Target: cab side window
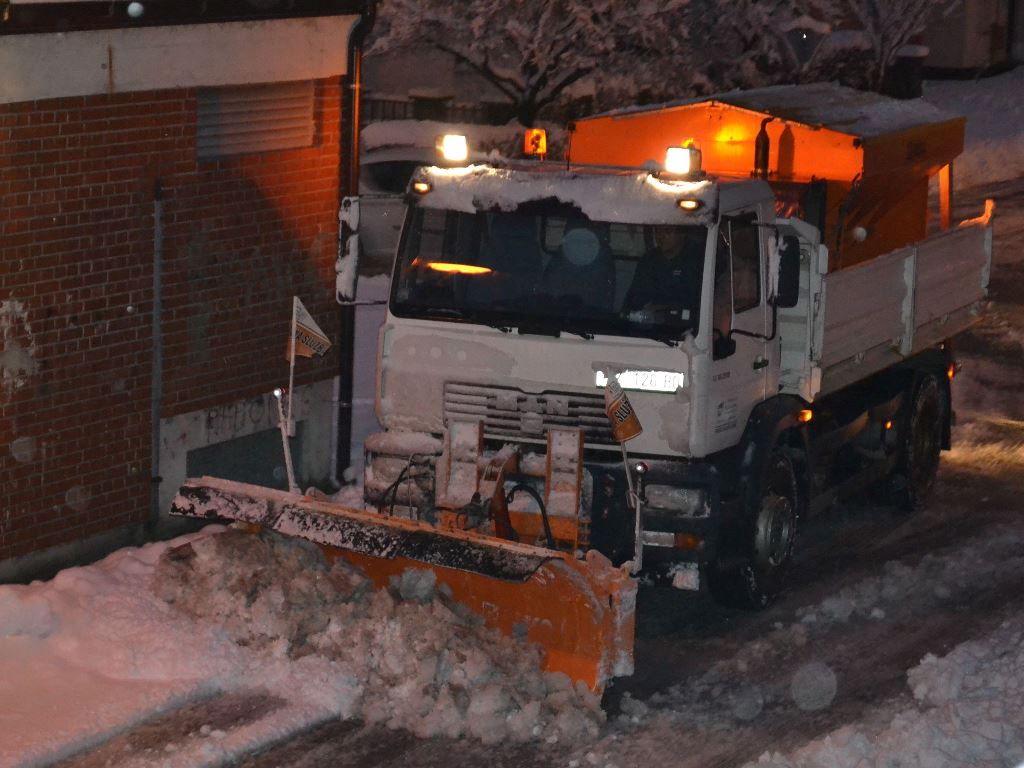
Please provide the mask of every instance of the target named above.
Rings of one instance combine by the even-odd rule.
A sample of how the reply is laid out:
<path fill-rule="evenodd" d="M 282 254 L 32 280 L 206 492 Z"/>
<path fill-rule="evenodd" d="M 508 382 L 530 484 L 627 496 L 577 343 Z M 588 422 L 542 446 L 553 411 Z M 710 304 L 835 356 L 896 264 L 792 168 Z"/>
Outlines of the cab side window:
<path fill-rule="evenodd" d="M 731 234 L 731 245 L 733 280 L 733 295 L 734 313 L 738 314 L 758 306 L 761 298 L 760 240 L 759 229 L 752 216 L 728 220 Z"/>
<path fill-rule="evenodd" d="M 732 284 L 732 268 L 730 255 L 728 225 L 724 220 L 719 230 L 716 252 L 713 306 L 713 327 L 715 335 L 723 337 L 728 335 L 732 328 L 733 305 Z"/>
<path fill-rule="evenodd" d="M 736 217 L 723 217 L 720 224 L 716 254 L 713 317 L 713 328 L 717 338 L 727 337 L 732 330 L 734 316 L 759 306 L 761 299 L 760 233 L 753 214 Z M 731 345 L 716 346 L 713 359 L 720 359 L 728 356 Z"/>

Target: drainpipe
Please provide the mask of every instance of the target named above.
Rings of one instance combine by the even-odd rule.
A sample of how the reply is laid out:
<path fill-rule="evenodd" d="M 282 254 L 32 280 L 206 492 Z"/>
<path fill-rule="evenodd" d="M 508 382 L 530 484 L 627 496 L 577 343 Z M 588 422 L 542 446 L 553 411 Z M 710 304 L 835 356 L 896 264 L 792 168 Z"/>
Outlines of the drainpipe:
<path fill-rule="evenodd" d="M 342 82 L 341 102 L 349 117 L 348 150 L 346 154 L 343 133 L 341 140 L 339 170 L 339 201 L 346 194 L 357 195 L 359 187 L 359 154 L 362 52 L 364 40 L 375 22 L 376 9 L 374 0 L 368 0 L 350 35 L 348 73 Z M 350 304 L 340 306 L 339 370 L 338 374 L 335 479 L 339 485 L 348 484 L 345 473 L 351 464 L 351 444 L 353 399 L 353 377 L 356 307 Z M 347 233 L 339 229 L 339 242 L 344 244 Z"/>
<path fill-rule="evenodd" d="M 153 218 L 153 265 L 152 287 L 153 301 L 151 329 L 152 333 L 151 382 L 151 485 L 150 513 L 145 526 L 145 534 L 148 539 L 155 538 L 160 518 L 160 485 L 162 481 L 160 474 L 160 427 L 162 392 L 162 309 L 163 193 L 161 180 L 157 178 L 154 183 Z"/>

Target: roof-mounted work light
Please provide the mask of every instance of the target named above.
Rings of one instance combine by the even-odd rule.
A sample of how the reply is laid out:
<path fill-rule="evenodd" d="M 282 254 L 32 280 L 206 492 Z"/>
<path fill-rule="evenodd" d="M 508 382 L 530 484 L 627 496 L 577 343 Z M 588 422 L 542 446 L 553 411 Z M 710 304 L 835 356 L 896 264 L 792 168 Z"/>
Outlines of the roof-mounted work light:
<path fill-rule="evenodd" d="M 673 146 L 667 148 L 664 169 L 666 174 L 674 176 L 691 177 L 699 175 L 701 170 L 701 151 L 695 147 L 691 146 Z"/>
<path fill-rule="evenodd" d="M 447 134 L 437 137 L 436 147 L 438 154 L 445 163 L 452 164 L 463 163 L 467 161 L 469 156 L 468 147 L 468 143 L 465 135 L 453 134 Z"/>

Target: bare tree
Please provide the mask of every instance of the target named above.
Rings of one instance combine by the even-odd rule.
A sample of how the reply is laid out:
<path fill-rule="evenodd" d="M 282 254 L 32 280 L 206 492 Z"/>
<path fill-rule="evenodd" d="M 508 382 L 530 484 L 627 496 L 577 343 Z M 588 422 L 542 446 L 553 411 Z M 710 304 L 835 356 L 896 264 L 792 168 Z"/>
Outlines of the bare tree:
<path fill-rule="evenodd" d="M 425 44 L 441 50 L 482 77 L 507 98 L 521 124 L 532 125 L 540 113 L 586 92 L 590 109 L 741 88 L 836 79 L 880 91 L 900 49 L 923 31 L 931 16 L 955 6 L 960 0 L 631 0 L 469 0 L 457 5 L 447 0 L 380 0 L 378 34 L 370 54 Z M 853 31 L 841 46 L 833 30 Z"/>
<path fill-rule="evenodd" d="M 802 82 L 818 70 L 819 58 L 824 48 L 821 44 L 831 30 L 831 20 L 823 15 L 814 15 L 807 0 L 692 0 L 685 12 L 685 22 L 690 32 L 690 38 L 699 49 L 691 52 L 691 60 L 699 73 L 697 87 L 704 92 Z"/>
<path fill-rule="evenodd" d="M 589 79 L 591 87 L 610 76 L 621 87 L 624 78 L 634 74 L 639 83 L 660 60 L 681 52 L 686 40 L 679 13 L 689 0 L 635 0 L 470 0 L 456 6 L 448 0 L 382 0 L 378 10 L 382 30 L 370 50 L 371 54 L 419 44 L 432 45 L 479 74 L 509 99 L 521 124 L 529 126 L 535 122 L 539 112 L 563 97 L 567 90 Z"/>

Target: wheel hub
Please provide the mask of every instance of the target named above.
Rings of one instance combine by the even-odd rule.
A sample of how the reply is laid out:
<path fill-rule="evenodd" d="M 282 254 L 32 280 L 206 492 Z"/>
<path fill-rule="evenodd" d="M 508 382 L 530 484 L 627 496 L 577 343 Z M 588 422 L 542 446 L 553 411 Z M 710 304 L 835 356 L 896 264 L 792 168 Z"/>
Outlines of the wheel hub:
<path fill-rule="evenodd" d="M 777 567 L 783 563 L 791 547 L 794 529 L 793 507 L 787 498 L 772 494 L 764 497 L 757 519 L 755 539 L 755 558 L 762 567 Z"/>

